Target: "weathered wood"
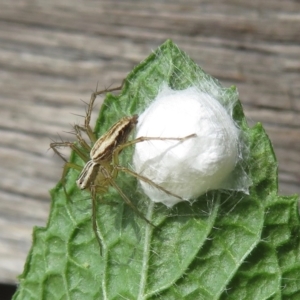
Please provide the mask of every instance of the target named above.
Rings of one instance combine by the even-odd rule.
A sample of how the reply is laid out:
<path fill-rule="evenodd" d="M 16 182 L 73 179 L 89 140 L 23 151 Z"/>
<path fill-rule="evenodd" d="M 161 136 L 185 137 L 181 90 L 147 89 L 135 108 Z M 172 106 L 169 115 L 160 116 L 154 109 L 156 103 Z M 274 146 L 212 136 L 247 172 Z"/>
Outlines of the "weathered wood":
<path fill-rule="evenodd" d="M 72 114 L 83 114 L 85 106 L 79 99 L 88 100 L 98 81 L 100 87 L 119 85 L 128 72 L 154 49 L 168 38 L 172 39 L 209 73 L 218 78 L 224 86 L 237 85 L 247 117 L 252 124 L 258 121 L 262 122 L 274 145 L 279 161 L 280 190 L 282 194 L 300 193 L 300 33 L 300 3 L 296 1 L 217 1 L 210 2 L 192 1 L 104 1 L 15 1 L 1 0 L 0 7 L 0 102 L 1 107 L 0 130 L 1 139 L 0 150 L 0 198 L 0 282 L 15 282 L 17 274 L 21 272 L 30 245 L 33 225 L 45 226 L 49 210 L 50 197 L 48 191 L 60 179 L 63 163 L 48 150 L 51 139 L 57 139 L 57 132 L 65 139 L 74 139 L 65 132 L 71 129 L 70 124 L 79 123 L 83 119 Z"/>

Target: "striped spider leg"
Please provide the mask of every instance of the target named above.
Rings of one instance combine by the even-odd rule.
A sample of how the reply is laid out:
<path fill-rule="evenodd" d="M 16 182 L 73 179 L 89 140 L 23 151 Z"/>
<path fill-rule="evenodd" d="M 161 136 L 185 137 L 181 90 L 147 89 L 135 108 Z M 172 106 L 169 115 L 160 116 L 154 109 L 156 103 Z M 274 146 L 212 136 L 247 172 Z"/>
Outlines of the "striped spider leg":
<path fill-rule="evenodd" d="M 148 223 L 154 226 L 138 209 L 125 194 L 117 184 L 115 180 L 119 171 L 124 172 L 141 180 L 164 192 L 180 199 L 182 198 L 165 189 L 148 178 L 141 175 L 125 167 L 119 165 L 119 156 L 123 149 L 140 142 L 152 140 L 170 140 L 183 141 L 196 135 L 194 134 L 181 138 L 149 137 L 139 137 L 133 140 L 128 141 L 129 136 L 135 127 L 138 121 L 138 115 L 128 116 L 123 117 L 117 122 L 103 135 L 97 139 L 90 126 L 92 108 L 97 95 L 106 92 L 119 89 L 119 88 L 98 92 L 97 91 L 92 94 L 85 119 L 84 126 L 75 125 L 74 127 L 76 136 L 80 147 L 75 143 L 67 142 L 55 142 L 50 144 L 50 147 L 61 157 L 66 161 L 62 176 L 63 183 L 68 169 L 72 168 L 81 172 L 76 182 L 77 186 L 82 190 L 88 189 L 90 191 L 92 200 L 92 215 L 93 229 L 100 247 L 100 254 L 102 247 L 101 238 L 98 233 L 98 226 L 96 217 L 97 205 L 97 194 L 105 194 L 110 186 L 114 187 L 123 199 L 126 204 L 130 206 L 137 215 Z M 67 161 L 56 149 L 60 147 L 69 147 L 78 154 L 78 155 L 85 163 L 84 168 L 78 165 Z M 85 141 L 81 135 L 82 131 L 86 133 L 91 142 L 92 147 Z"/>

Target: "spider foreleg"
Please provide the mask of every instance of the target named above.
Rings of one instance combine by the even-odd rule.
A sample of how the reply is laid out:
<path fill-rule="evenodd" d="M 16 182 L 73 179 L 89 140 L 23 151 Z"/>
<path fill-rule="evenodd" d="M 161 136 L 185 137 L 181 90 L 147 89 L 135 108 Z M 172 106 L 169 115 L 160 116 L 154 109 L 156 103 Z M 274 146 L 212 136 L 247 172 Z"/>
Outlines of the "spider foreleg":
<path fill-rule="evenodd" d="M 113 88 L 101 90 L 102 91 L 97 91 L 97 87 L 96 86 L 96 91 L 91 94 L 91 97 L 88 106 L 85 119 L 84 126 L 85 130 L 89 137 L 92 141 L 95 140 L 95 136 L 92 129 L 90 125 L 91 116 L 93 108 L 94 103 L 98 95 L 100 95 L 104 93 L 120 90 L 122 89 L 124 82 L 125 81 L 123 81 L 121 86 Z"/>
<path fill-rule="evenodd" d="M 86 153 L 85 153 L 79 148 L 74 144 L 76 143 L 68 142 L 54 142 L 50 144 L 50 148 L 52 148 L 55 153 L 63 159 L 66 163 L 68 162 L 60 153 L 57 149 L 57 148 L 62 147 L 69 147 L 75 152 L 76 152 L 79 157 L 85 162 L 89 160 L 89 158 Z"/>
<path fill-rule="evenodd" d="M 117 184 L 114 179 L 111 175 L 105 168 L 100 166 L 100 169 L 105 178 L 107 179 L 110 185 L 114 187 L 123 199 L 126 204 L 135 212 L 136 212 L 139 217 L 154 227 L 157 227 L 149 221 L 139 210 L 125 194 Z"/>
<path fill-rule="evenodd" d="M 135 139 L 127 142 L 120 145 L 114 150 L 113 154 L 113 158 L 114 162 L 116 162 L 118 161 L 118 157 L 120 153 L 123 149 L 135 144 L 140 143 L 145 141 L 158 140 L 164 141 L 171 140 L 182 142 L 190 138 L 196 137 L 198 135 L 194 134 L 192 134 L 181 138 L 155 137 L 146 137 L 142 136 Z"/>
<path fill-rule="evenodd" d="M 177 198 L 181 200 L 185 200 L 183 198 L 169 191 L 163 187 L 156 183 L 150 179 L 135 172 L 125 167 L 117 165 L 115 168 L 120 171 L 127 173 L 148 184 L 160 190 L 161 190 L 167 194 Z"/>
<path fill-rule="evenodd" d="M 96 188 L 95 186 L 91 186 L 90 188 L 92 201 L 92 220 L 93 230 L 100 248 L 100 255 L 102 255 L 103 242 L 102 239 L 98 224 L 97 219 L 97 203 L 96 192 Z"/>

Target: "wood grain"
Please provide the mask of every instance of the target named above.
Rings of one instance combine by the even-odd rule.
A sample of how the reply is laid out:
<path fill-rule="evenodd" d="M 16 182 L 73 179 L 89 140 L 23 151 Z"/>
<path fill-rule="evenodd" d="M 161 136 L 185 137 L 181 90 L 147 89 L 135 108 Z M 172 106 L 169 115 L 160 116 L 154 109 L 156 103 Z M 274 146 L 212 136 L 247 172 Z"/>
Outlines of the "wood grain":
<path fill-rule="evenodd" d="M 80 99 L 87 101 L 98 81 L 100 88 L 119 84 L 129 71 L 169 37 L 180 47 L 187 52 L 204 70 L 220 80 L 224 86 L 236 85 L 250 123 L 262 122 L 274 145 L 279 163 L 280 193 L 285 194 L 300 193 L 300 33 L 300 1 L 198 1 L 194 0 L 152 1 L 57 1 L 37 1 L 31 0 L 15 1 L 1 0 L 0 5 L 0 158 L 1 162 L 0 169 L 0 282 L 16 282 L 16 277 L 22 270 L 31 242 L 32 226 L 45 226 L 49 211 L 50 199 L 48 190 L 54 186 L 61 176 L 62 161 L 47 150 L 52 139 L 57 139 L 57 132 L 65 139 L 73 139 L 65 131 L 70 131 L 71 125 L 83 121 L 76 114 L 82 115 L 85 107 Z"/>

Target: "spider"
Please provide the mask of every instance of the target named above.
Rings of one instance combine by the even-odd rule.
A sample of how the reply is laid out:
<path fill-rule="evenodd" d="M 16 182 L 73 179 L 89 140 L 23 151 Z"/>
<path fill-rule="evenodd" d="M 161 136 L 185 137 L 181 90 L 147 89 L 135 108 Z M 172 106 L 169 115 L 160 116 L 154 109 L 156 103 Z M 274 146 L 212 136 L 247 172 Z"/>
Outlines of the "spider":
<path fill-rule="evenodd" d="M 100 248 L 100 254 L 102 250 L 102 242 L 97 230 L 98 226 L 96 217 L 97 205 L 97 194 L 105 194 L 110 186 L 114 187 L 120 195 L 126 204 L 130 206 L 137 215 L 151 225 L 155 227 L 138 209 L 126 195 L 117 184 L 115 180 L 119 171 L 129 174 L 141 180 L 166 193 L 181 199 L 181 197 L 165 189 L 148 178 L 141 175 L 119 164 L 119 155 L 124 148 L 128 147 L 140 142 L 152 140 L 172 140 L 183 141 L 196 135 L 194 134 L 181 138 L 149 137 L 139 137 L 133 140 L 128 140 L 130 134 L 133 130 L 138 122 L 138 115 L 126 116 L 122 118 L 117 122 L 104 134 L 98 140 L 90 125 L 91 115 L 94 103 L 97 96 L 106 92 L 116 91 L 121 89 L 123 85 L 121 87 L 92 92 L 84 121 L 84 125 L 74 125 L 75 134 L 77 138 L 78 142 L 73 143 L 64 141 L 51 143 L 50 146 L 56 154 L 60 156 L 65 162 L 61 181 L 64 183 L 65 176 L 69 168 L 78 170 L 80 173 L 76 182 L 79 189 L 84 190 L 86 189 L 90 191 L 92 200 L 92 216 L 93 230 Z M 69 147 L 86 163 L 83 167 L 67 161 L 56 148 L 60 147 Z M 81 132 L 85 132 L 91 141 L 91 147 L 82 137 Z"/>

